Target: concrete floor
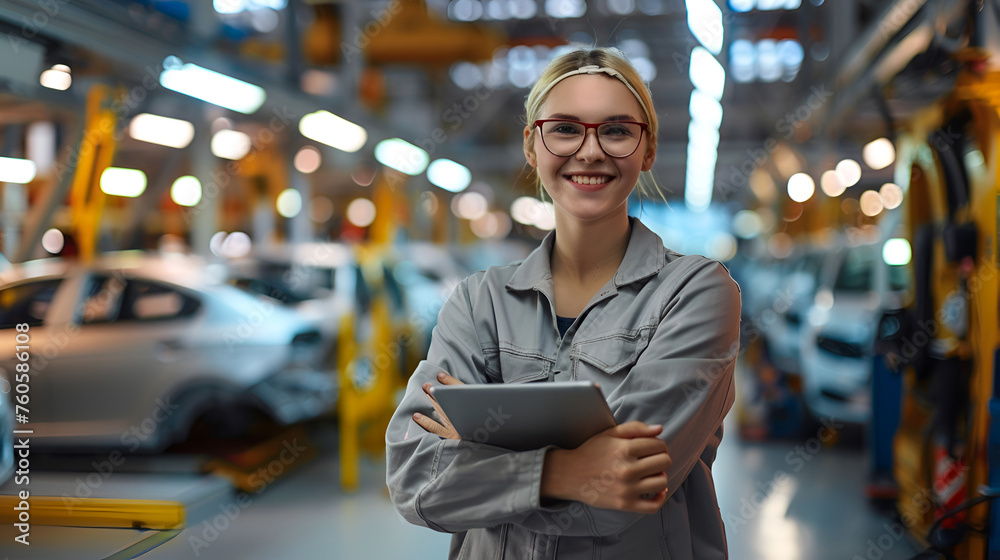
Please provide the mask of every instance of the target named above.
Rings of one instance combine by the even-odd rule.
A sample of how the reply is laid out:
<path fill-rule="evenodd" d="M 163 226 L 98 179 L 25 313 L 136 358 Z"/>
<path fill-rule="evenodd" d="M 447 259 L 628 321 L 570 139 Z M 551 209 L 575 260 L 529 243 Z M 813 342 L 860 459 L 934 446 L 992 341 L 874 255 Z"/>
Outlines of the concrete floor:
<path fill-rule="evenodd" d="M 732 560 L 850 560 L 869 557 L 870 540 L 877 544 L 891 520 L 870 508 L 863 492 L 868 462 L 861 449 L 846 447 L 823 448 L 800 461 L 787 455 L 804 442 L 750 443 L 728 435 L 719 451 L 715 472 L 720 505 L 726 522 Z M 282 559 L 437 559 L 446 558 L 449 536 L 406 524 L 393 509 L 383 488 L 384 464 L 365 460 L 362 470 L 362 484 L 358 493 L 346 494 L 339 488 L 339 468 L 336 453 L 327 453 L 254 497 L 229 527 L 215 535 L 205 522 L 187 529 L 176 538 L 141 557 L 150 560 L 177 560 L 194 558 L 262 560 Z M 916 553 L 908 538 L 893 538 L 889 547 L 871 551 L 882 560 L 904 560 Z"/>
<path fill-rule="evenodd" d="M 447 555 L 449 536 L 407 524 L 396 514 L 384 490 L 384 463 L 372 460 L 362 462 L 361 487 L 355 494 L 341 491 L 335 429 L 316 432 L 314 439 L 321 451 L 317 458 L 290 466 L 291 473 L 267 485 L 262 492 L 237 500 L 227 495 L 213 502 L 199 504 L 199 518 L 172 539 L 140 557 L 147 560 L 218 559 L 222 560 L 415 559 L 444 559 Z M 732 560 L 853 560 L 860 559 L 904 560 L 916 553 L 908 537 L 895 538 L 886 526 L 891 520 L 870 508 L 863 492 L 867 471 L 867 458 L 858 446 L 810 447 L 802 441 L 756 443 L 741 441 L 731 426 L 718 454 L 714 469 L 720 505 L 726 524 Z M 99 559 L 150 534 L 136 531 L 33 527 L 32 547 L 11 546 L 14 533 L 11 526 L 0 527 L 0 559 Z M 121 472 L 114 479 L 129 477 Z"/>

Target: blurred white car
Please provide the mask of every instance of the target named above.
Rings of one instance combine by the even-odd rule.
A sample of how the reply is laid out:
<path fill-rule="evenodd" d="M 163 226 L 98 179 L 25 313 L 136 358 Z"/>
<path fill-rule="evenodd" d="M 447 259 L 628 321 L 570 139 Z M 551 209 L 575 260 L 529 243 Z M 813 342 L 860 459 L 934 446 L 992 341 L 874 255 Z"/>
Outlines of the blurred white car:
<path fill-rule="evenodd" d="M 775 313 L 771 322 L 765 326 L 763 330 L 769 357 L 774 366 L 786 373 L 797 374 L 801 373 L 800 349 L 802 344 L 803 323 L 812 304 L 818 287 L 821 269 L 827 253 L 810 250 L 799 255 L 791 260 L 773 296 L 771 308 Z"/>
<path fill-rule="evenodd" d="M 250 293 L 269 298 L 295 311 L 317 326 L 322 334 L 324 351 L 331 351 L 336 340 L 342 316 L 354 310 L 359 272 L 354 252 L 349 246 L 339 243 L 315 242 L 292 245 L 277 245 L 257 250 L 252 256 L 229 260 L 226 265 L 228 281 Z"/>
<path fill-rule="evenodd" d="M 820 418 L 831 418 L 850 423 L 867 423 L 871 413 L 871 378 L 877 325 L 884 310 L 898 308 L 910 281 L 905 266 L 886 264 L 882 252 L 882 241 L 845 248 L 832 253 L 824 268 L 822 283 L 807 314 L 801 342 L 801 356 L 803 392 L 807 406 L 814 415 Z"/>
<path fill-rule="evenodd" d="M 261 417 L 283 426 L 314 417 L 331 409 L 336 397 L 335 374 L 317 367 L 321 358 L 319 330 L 313 323 L 271 301 L 254 297 L 223 282 L 225 274 L 195 259 L 180 256 L 169 258 L 130 253 L 109 255 L 88 266 L 56 259 L 30 262 L 0 274 L 0 341 L 0 369 L 9 382 L 15 366 L 14 345 L 15 325 L 27 323 L 30 340 L 30 429 L 34 429 L 33 444 L 79 448 L 120 447 L 155 450 L 185 438 L 196 421 L 221 435 L 238 435 Z"/>

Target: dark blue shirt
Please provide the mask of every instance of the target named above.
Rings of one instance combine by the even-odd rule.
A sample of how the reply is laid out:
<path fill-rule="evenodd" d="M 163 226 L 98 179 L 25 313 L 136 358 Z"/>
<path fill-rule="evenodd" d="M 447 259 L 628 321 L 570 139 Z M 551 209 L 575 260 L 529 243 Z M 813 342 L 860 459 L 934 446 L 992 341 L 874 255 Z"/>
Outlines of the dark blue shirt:
<path fill-rule="evenodd" d="M 570 318 L 557 316 L 557 327 L 559 331 L 561 337 L 565 336 L 566 332 L 576 319 L 574 318 Z"/>

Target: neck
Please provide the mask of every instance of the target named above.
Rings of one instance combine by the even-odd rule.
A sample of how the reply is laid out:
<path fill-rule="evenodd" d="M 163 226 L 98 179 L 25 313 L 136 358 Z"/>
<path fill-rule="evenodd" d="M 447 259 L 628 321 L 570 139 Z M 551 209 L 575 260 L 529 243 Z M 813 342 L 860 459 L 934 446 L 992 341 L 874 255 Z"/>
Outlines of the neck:
<path fill-rule="evenodd" d="M 627 215 L 622 214 L 599 222 L 587 223 L 572 219 L 562 220 L 558 225 L 550 264 L 553 276 L 584 284 L 595 282 L 602 284 L 613 276 L 624 258 L 630 235 L 630 225 Z"/>

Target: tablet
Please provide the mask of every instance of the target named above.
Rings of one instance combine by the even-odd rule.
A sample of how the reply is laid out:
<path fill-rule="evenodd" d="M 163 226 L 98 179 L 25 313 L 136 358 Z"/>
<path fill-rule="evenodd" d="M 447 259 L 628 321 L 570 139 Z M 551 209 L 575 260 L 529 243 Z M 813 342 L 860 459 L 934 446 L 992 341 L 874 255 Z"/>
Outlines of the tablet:
<path fill-rule="evenodd" d="M 431 393 L 445 412 L 462 439 L 519 451 L 537 449 L 550 445 L 568 449 L 576 448 L 592 436 L 617 424 L 600 389 L 594 382 L 577 381 L 512 384 L 486 384 L 434 386 Z"/>

